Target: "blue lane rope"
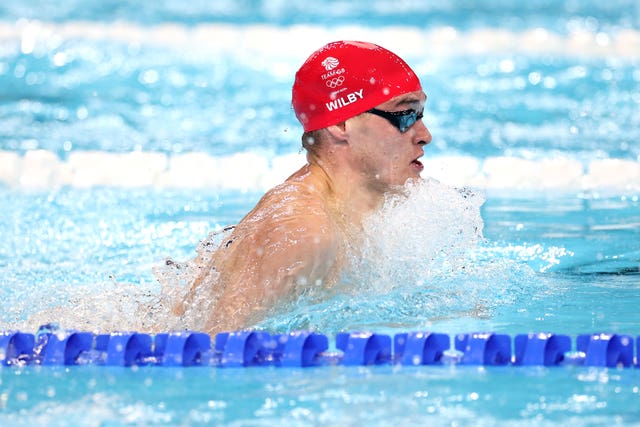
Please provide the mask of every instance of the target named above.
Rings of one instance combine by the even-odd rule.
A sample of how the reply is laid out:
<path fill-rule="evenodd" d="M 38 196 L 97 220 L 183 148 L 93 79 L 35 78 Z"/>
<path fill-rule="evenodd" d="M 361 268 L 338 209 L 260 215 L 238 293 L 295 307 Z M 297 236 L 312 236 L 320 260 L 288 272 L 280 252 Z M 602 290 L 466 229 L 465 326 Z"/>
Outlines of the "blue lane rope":
<path fill-rule="evenodd" d="M 640 338 L 622 334 L 600 333 L 578 335 L 574 341 L 570 336 L 550 333 L 535 333 L 514 335 L 491 333 L 468 333 L 453 335 L 453 344 L 449 334 L 426 332 L 401 332 L 393 336 L 368 332 L 337 333 L 335 340 L 336 351 L 329 351 L 329 341 L 326 335 L 308 331 L 298 331 L 285 334 L 272 334 L 261 331 L 239 331 L 217 334 L 213 343 L 209 334 L 188 331 L 153 334 L 134 332 L 120 332 L 105 334 L 60 329 L 51 325 L 44 325 L 35 334 L 13 331 L 0 332 L 0 364 L 8 366 L 47 365 L 148 366 L 208 366 L 225 368 L 258 366 L 297 367 L 336 365 L 352 366 L 398 364 L 410 366 L 421 365 L 549 366 L 567 365 L 609 367 L 640 367 L 638 357 L 634 357 L 634 349 L 640 355 Z"/>

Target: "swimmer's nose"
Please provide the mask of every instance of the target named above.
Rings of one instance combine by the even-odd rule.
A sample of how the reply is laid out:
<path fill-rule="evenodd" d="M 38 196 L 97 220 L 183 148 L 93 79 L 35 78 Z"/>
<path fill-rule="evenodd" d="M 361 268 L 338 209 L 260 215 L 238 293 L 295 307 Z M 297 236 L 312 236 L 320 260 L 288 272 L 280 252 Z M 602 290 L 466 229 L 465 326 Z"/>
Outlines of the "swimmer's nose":
<path fill-rule="evenodd" d="M 422 119 L 416 122 L 414 126 L 415 130 L 414 140 L 415 140 L 417 145 L 425 145 L 429 144 L 432 140 L 432 136 L 430 132 L 424 123 Z"/>

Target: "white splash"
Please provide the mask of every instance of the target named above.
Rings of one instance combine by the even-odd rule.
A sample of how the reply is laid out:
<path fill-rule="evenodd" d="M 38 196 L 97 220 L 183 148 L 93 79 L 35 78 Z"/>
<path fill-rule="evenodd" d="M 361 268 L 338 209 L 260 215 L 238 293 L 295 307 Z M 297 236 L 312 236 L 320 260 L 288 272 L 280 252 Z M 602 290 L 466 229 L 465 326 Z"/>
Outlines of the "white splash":
<path fill-rule="evenodd" d="M 381 211 L 369 217 L 365 224 L 365 243 L 360 257 L 354 258 L 353 270 L 357 277 L 358 282 L 367 282 L 365 286 L 382 291 L 386 291 L 395 284 L 425 282 L 432 278 L 458 270 L 466 265 L 465 257 L 468 251 L 476 248 L 482 237 L 483 222 L 480 213 L 480 208 L 484 201 L 484 195 L 467 189 L 457 189 L 432 179 L 426 179 L 409 183 L 406 187 L 407 193 L 390 195 L 387 199 Z"/>

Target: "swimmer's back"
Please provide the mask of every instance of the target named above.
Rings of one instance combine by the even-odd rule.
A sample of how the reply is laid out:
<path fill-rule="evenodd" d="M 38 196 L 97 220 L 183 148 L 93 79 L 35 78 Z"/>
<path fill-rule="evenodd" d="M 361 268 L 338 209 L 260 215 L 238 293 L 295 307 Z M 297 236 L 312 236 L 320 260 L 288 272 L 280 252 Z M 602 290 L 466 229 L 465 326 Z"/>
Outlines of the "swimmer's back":
<path fill-rule="evenodd" d="M 219 274 L 219 285 L 222 293 L 217 305 L 215 323 L 221 322 L 232 327 L 243 327 L 247 322 L 249 313 L 262 313 L 276 301 L 289 300 L 300 294 L 306 286 L 331 286 L 336 276 L 339 247 L 335 219 L 331 211 L 330 196 L 324 188 L 302 171 L 266 193 L 251 212 L 236 226 L 231 235 L 215 254 L 215 267 Z"/>

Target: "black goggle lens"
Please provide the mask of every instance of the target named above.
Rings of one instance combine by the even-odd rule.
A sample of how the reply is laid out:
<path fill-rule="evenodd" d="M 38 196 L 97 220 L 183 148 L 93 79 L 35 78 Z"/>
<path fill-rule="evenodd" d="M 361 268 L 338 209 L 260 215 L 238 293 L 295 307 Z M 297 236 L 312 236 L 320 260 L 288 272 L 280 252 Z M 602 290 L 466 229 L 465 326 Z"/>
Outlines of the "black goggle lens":
<path fill-rule="evenodd" d="M 390 112 L 372 108 L 366 112 L 376 115 L 385 119 L 398 129 L 402 133 L 406 132 L 415 122 L 423 118 L 423 110 L 419 111 L 412 109 L 395 112 Z"/>

